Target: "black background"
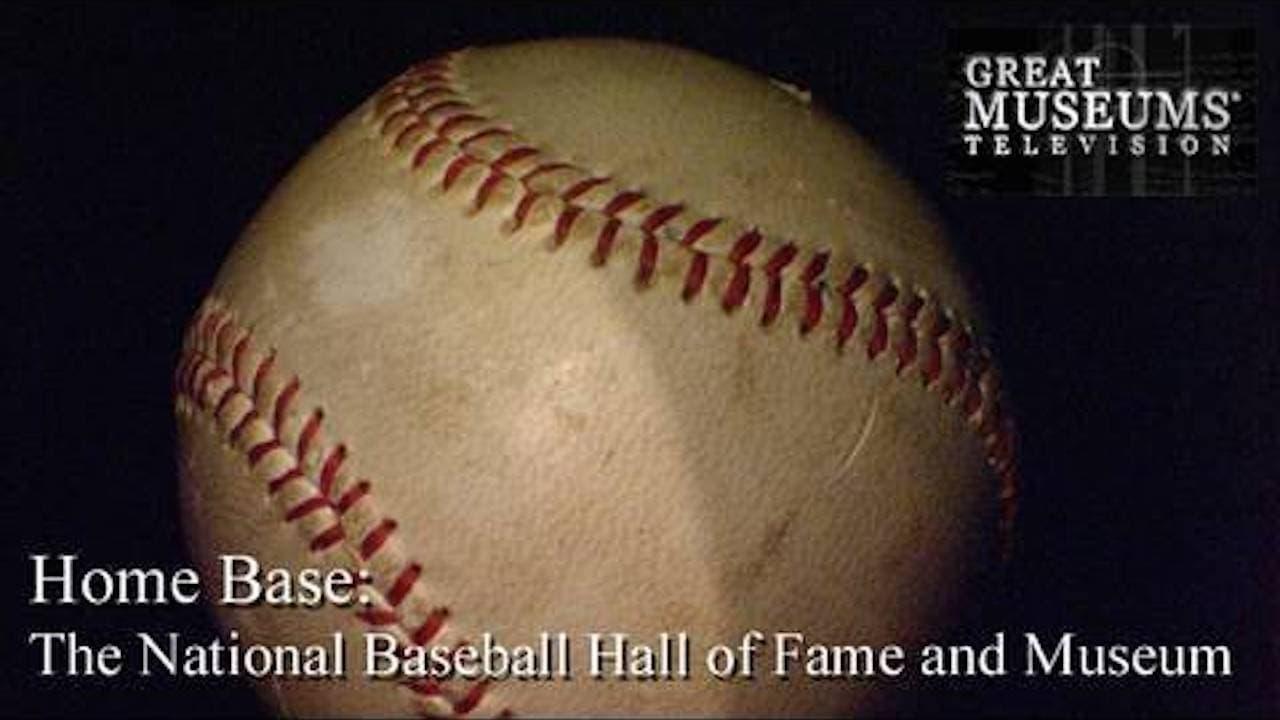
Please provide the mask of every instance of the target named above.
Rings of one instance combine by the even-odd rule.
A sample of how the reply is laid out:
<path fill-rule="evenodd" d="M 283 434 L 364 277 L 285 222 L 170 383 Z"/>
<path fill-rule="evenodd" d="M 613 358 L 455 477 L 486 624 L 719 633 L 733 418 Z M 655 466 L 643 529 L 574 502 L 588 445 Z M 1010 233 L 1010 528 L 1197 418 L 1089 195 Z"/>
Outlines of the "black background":
<path fill-rule="evenodd" d="M 176 567 L 186 563 L 176 519 L 170 380 L 182 329 L 244 222 L 291 163 L 339 117 L 411 62 L 457 46 L 554 35 L 625 35 L 689 45 L 801 85 L 865 134 L 937 203 L 983 291 L 1021 419 L 1025 486 L 1020 541 L 1005 594 L 994 599 L 991 624 L 1011 632 L 1073 630 L 1092 642 L 1230 643 L 1236 655 L 1231 679 L 962 682 L 934 688 L 922 709 L 939 714 L 1265 715 L 1279 712 L 1277 654 L 1277 371 L 1280 288 L 1277 212 L 1277 12 L 1272 6 L 1016 5 L 596 5 L 200 5 L 181 7 L 120 5 L 7 7 L 3 11 L 5 116 L 5 181 L 7 291 L 5 387 L 11 400 L 4 455 L 6 549 L 5 688 L 13 697 L 0 712 L 177 716 L 257 713 L 255 697 L 237 681 L 38 679 L 27 632 L 73 628 L 90 640 L 124 642 L 130 630 L 214 632 L 202 607 L 32 608 L 29 553 L 79 553 L 86 564 Z M 1257 196 L 1207 199 L 950 198 L 944 195 L 946 29 L 955 24 L 1035 25 L 1095 21 L 1253 26 L 1258 30 L 1261 153 Z"/>

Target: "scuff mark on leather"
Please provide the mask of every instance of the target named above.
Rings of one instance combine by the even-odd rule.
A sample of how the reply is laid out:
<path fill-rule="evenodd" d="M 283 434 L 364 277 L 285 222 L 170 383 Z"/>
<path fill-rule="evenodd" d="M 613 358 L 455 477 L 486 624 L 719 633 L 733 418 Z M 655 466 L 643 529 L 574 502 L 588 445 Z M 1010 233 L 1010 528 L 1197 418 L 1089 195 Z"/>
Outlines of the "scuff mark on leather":
<path fill-rule="evenodd" d="M 855 462 L 871 435 L 878 415 L 879 401 L 879 395 L 873 395 L 868 412 L 863 421 L 861 430 L 857 440 L 848 452 L 843 457 L 838 468 L 838 476 L 845 477 L 850 473 Z"/>

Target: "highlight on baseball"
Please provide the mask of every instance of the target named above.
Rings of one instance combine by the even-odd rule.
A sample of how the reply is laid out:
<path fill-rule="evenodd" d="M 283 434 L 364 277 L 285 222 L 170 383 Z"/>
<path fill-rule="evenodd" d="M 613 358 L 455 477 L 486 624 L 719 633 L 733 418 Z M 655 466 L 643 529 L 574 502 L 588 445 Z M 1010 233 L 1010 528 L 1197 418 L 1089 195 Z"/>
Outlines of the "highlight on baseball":
<path fill-rule="evenodd" d="M 1015 428 L 982 310 L 931 210 L 856 132 L 797 87 L 679 47 L 620 40 L 567 39 L 461 49 L 414 64 L 352 110 L 297 163 L 248 224 L 188 327 L 175 377 L 181 504 L 201 594 L 225 630 L 216 647 L 182 649 L 175 638 L 147 637 L 144 651 L 156 672 L 186 663 L 246 676 L 276 713 L 294 716 L 769 716 L 869 714 L 895 708 L 915 646 L 948 637 L 990 589 L 1011 543 L 1018 488 Z"/>

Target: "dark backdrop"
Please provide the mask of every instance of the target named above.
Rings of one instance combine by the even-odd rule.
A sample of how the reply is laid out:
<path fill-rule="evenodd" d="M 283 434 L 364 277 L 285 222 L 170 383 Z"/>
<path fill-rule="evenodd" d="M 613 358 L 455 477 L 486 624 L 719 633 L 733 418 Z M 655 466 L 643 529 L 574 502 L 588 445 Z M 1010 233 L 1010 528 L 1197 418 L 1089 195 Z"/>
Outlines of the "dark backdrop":
<path fill-rule="evenodd" d="M 5 687 L 15 695 L 0 712 L 177 716 L 257 713 L 254 697 L 237 682 L 37 680 L 27 632 L 65 626 L 102 641 L 129 630 L 213 632 L 202 608 L 30 609 L 31 572 L 23 554 L 77 552 L 93 564 L 177 566 L 186 563 L 177 526 L 169 382 L 182 329 L 240 228 L 288 166 L 339 117 L 409 63 L 455 46 L 566 34 L 625 35 L 685 44 L 798 83 L 865 133 L 938 204 L 984 292 L 1022 422 L 1025 489 L 1020 547 L 990 622 L 1012 632 L 1073 630 L 1097 642 L 1230 643 L 1238 674 L 1230 680 L 964 683 L 937 689 L 924 708 L 940 714 L 1269 714 L 1277 711 L 1276 619 L 1277 330 L 1280 316 L 1277 234 L 1276 10 L 1260 5 L 1161 6 L 968 4 L 947 6 L 665 5 L 268 5 L 256 8 L 201 3 L 186 7 L 121 5 L 8 7 L 3 10 L 5 131 L 6 205 L 6 358 L 5 529 L 11 536 L 3 582 L 14 610 L 4 619 Z M 950 199 L 943 193 L 946 28 L 954 23 L 1038 25 L 1069 21 L 1226 24 L 1257 27 L 1260 52 L 1260 181 L 1254 197 L 1207 199 Z"/>

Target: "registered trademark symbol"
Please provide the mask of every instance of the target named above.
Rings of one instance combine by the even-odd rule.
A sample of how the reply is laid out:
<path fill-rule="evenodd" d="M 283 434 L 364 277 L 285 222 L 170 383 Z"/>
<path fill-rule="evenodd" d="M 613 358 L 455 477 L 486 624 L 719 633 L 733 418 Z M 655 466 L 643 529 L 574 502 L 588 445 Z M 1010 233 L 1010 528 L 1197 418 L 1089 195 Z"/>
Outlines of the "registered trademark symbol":
<path fill-rule="evenodd" d="M 1242 98 L 1242 94 L 1238 91 L 1232 91 L 1231 96 L 1231 100 L 1234 102 L 1239 102 Z"/>

